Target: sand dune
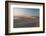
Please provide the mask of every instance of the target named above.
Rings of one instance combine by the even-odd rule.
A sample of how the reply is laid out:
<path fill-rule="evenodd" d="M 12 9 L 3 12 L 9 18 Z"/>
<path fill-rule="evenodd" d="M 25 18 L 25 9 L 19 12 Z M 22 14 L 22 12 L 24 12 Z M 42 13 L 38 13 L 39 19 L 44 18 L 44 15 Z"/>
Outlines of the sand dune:
<path fill-rule="evenodd" d="M 14 28 L 25 27 L 39 27 L 39 17 L 37 16 L 26 17 L 24 16 L 14 16 Z"/>

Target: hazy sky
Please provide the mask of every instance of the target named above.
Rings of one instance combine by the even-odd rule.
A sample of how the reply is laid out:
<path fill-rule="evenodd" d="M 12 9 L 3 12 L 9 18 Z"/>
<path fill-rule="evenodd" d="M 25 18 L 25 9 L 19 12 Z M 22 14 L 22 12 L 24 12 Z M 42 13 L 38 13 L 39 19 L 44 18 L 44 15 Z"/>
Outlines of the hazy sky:
<path fill-rule="evenodd" d="M 39 9 L 31 8 L 13 8 L 13 15 L 16 16 L 39 16 Z"/>

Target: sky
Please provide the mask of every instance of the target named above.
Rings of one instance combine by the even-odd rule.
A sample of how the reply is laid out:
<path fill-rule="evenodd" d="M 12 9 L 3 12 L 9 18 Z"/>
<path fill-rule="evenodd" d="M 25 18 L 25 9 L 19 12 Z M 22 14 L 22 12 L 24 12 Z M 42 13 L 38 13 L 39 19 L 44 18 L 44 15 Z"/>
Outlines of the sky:
<path fill-rule="evenodd" d="M 39 16 L 39 9 L 33 8 L 13 8 L 13 15 L 16 16 Z"/>

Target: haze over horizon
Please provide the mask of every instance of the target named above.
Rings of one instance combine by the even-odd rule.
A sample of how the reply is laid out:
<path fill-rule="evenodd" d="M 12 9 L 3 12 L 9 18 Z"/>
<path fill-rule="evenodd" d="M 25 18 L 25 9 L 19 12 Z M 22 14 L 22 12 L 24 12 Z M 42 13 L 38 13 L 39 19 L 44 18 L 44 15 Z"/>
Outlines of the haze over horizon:
<path fill-rule="evenodd" d="M 13 8 L 13 16 L 25 16 L 29 17 L 34 16 L 39 16 L 39 9 L 31 8 Z"/>

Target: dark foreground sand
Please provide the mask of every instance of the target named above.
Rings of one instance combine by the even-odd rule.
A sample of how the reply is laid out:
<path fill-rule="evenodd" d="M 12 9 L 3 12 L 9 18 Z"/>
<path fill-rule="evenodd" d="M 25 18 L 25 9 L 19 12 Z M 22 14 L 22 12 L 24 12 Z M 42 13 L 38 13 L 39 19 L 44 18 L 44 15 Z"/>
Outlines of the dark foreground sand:
<path fill-rule="evenodd" d="M 29 17 L 31 18 L 27 17 L 29 18 L 25 17 L 19 17 L 17 16 L 18 19 L 15 19 L 14 17 L 14 28 L 18 28 L 27 27 L 39 27 L 39 17 L 37 16 L 32 16 L 36 18 L 33 18 Z"/>

